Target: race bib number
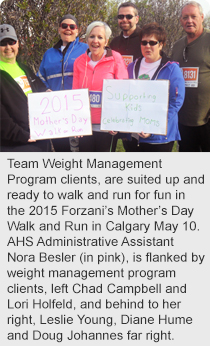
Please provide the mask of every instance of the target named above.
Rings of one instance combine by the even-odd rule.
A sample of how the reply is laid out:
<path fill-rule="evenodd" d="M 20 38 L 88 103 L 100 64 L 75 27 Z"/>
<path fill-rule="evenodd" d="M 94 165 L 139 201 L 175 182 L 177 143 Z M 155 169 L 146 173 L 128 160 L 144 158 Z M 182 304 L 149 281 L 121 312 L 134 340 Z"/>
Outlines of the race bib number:
<path fill-rule="evenodd" d="M 188 67 L 186 68 L 182 68 L 183 75 L 185 82 L 185 87 L 197 88 L 198 86 L 198 82 L 199 68 L 197 67 Z"/>
<path fill-rule="evenodd" d="M 98 91 L 89 91 L 90 102 L 90 106 L 93 108 L 101 108 L 102 98 L 102 92 Z"/>
<path fill-rule="evenodd" d="M 127 55 L 122 55 L 123 59 L 125 63 L 126 67 L 131 63 L 133 62 L 133 56 Z"/>
<path fill-rule="evenodd" d="M 30 93 L 28 92 L 32 92 L 30 85 L 26 76 L 20 76 L 16 78 L 15 79 L 15 80 L 19 85 L 22 89 L 25 94 Z"/>

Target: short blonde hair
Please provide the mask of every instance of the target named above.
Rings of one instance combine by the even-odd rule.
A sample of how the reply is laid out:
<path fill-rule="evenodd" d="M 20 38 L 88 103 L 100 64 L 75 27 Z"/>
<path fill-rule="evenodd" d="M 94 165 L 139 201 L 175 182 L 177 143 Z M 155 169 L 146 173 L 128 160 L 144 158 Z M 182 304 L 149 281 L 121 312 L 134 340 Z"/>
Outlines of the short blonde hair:
<path fill-rule="evenodd" d="M 105 34 L 105 38 L 107 42 L 108 41 L 112 33 L 112 32 L 109 26 L 104 22 L 99 21 L 96 21 L 92 22 L 92 23 L 88 25 L 86 32 L 86 40 L 87 40 L 92 30 L 96 27 L 104 27 Z"/>

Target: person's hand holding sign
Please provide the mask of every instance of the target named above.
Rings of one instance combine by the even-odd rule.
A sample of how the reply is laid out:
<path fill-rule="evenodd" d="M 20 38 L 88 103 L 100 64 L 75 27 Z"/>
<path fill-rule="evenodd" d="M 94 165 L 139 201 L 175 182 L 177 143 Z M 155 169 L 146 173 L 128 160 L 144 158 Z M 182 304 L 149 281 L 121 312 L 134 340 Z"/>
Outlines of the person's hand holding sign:
<path fill-rule="evenodd" d="M 143 130 L 140 134 L 139 132 L 138 134 L 140 137 L 145 139 L 146 138 L 150 137 L 151 135 L 152 134 L 144 133 Z"/>

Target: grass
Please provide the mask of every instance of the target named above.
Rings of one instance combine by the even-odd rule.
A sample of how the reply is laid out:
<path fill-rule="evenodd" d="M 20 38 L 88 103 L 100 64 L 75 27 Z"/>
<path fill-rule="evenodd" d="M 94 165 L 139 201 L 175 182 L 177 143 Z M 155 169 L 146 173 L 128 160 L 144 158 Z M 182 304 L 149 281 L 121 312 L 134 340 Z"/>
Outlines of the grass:
<path fill-rule="evenodd" d="M 122 141 L 122 139 L 118 139 L 116 150 L 116 152 L 125 152 Z"/>

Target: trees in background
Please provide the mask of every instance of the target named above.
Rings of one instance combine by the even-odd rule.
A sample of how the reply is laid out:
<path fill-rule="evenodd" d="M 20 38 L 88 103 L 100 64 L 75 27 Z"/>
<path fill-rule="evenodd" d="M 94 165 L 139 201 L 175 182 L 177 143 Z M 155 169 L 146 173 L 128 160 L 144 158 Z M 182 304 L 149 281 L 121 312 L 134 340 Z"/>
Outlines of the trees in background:
<path fill-rule="evenodd" d="M 58 32 L 58 24 L 59 20 L 64 14 L 71 13 L 76 17 L 80 25 L 80 34 L 85 33 L 87 25 L 98 18 L 104 21 L 106 13 L 106 5 L 103 0 L 76 0 L 72 1 L 66 0 L 7 0 L 2 2 L 0 6 L 1 10 L 0 19 L 1 23 L 6 23 L 14 26 L 18 36 L 20 44 L 19 56 L 21 56 L 21 60 L 31 67 L 35 71 L 37 71 L 45 51 L 56 43 L 59 39 Z"/>
<path fill-rule="evenodd" d="M 6 0 L 1 3 L 0 7 L 1 11 L 0 18 L 1 23 L 7 23 L 14 26 L 18 35 L 20 43 L 20 53 L 21 59 L 35 71 L 37 71 L 44 53 L 48 48 L 52 47 L 59 37 L 57 33 L 59 20 L 64 14 L 69 13 L 74 14 L 80 25 L 80 35 L 85 33 L 87 25 L 96 20 L 101 20 L 107 22 L 112 29 L 112 37 L 119 35 L 120 31 L 117 20 L 117 11 L 119 4 L 123 1 L 117 0 L 107 0 L 105 3 L 104 0 L 73 0 L 75 1 L 63 0 Z M 140 15 L 139 24 L 141 28 L 145 23 L 156 22 L 164 26 L 167 33 L 167 44 L 164 50 L 168 54 L 170 54 L 174 42 L 183 36 L 183 31 L 179 20 L 181 8 L 186 0 L 134 0 Z M 210 15 L 205 20 L 205 26 L 210 28 Z"/>
<path fill-rule="evenodd" d="M 165 28 L 167 35 L 167 42 L 166 46 L 164 50 L 166 54 L 170 54 L 174 42 L 183 36 L 183 31 L 179 21 L 180 16 L 180 12 L 185 0 L 133 0 L 139 11 L 139 24 L 141 28 L 144 25 L 152 22 L 156 22 L 160 24 Z M 113 7 L 113 11 L 108 17 L 107 23 L 111 26 L 114 36 L 119 35 L 120 31 L 117 25 L 117 9 L 120 2 L 117 0 L 111 2 L 115 4 Z"/>
<path fill-rule="evenodd" d="M 167 35 L 167 41 L 164 50 L 169 56 L 170 54 L 174 43 L 183 36 L 183 30 L 180 23 L 180 17 L 181 9 L 185 1 L 186 0 L 148 0 L 147 3 L 147 9 L 144 13 L 144 18 L 142 18 L 141 25 L 151 22 L 156 22 L 160 24 L 165 28 Z"/>
<path fill-rule="evenodd" d="M 204 26 L 208 29 L 210 30 L 210 11 L 204 18 Z"/>

